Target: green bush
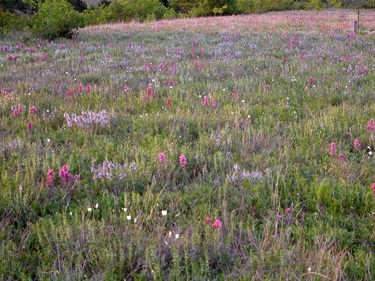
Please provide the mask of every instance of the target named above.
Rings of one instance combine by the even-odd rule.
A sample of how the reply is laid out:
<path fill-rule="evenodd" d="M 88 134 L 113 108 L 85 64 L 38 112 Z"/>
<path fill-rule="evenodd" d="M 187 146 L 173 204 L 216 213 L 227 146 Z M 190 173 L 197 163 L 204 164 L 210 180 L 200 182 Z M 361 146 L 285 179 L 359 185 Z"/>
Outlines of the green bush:
<path fill-rule="evenodd" d="M 11 31 L 21 31 L 25 29 L 28 26 L 29 22 L 29 16 L 25 15 L 18 16 L 8 11 L 0 9 L 0 35 L 3 35 L 10 32 Z"/>
<path fill-rule="evenodd" d="M 262 1 L 258 0 L 238 0 L 237 3 L 237 8 L 239 13 L 245 13 L 243 14 L 266 12 L 273 11 L 292 10 L 295 3 L 293 0 L 277 0 L 279 1 L 271 0 L 266 0 Z"/>
<path fill-rule="evenodd" d="M 320 0 L 310 0 L 307 5 L 306 8 L 306 9 L 310 9 L 321 10 L 326 8 L 326 4 L 324 3 Z"/>
<path fill-rule="evenodd" d="M 142 21 L 154 19 L 157 20 L 162 19 L 164 15 L 167 11 L 167 9 L 160 1 L 156 0 L 138 0 L 140 1 L 132 0 L 114 0 L 108 7 L 104 9 L 102 16 L 104 22 L 125 22 L 133 20 L 137 20 Z"/>
<path fill-rule="evenodd" d="M 33 19 L 32 32 L 37 36 L 47 39 L 52 40 L 61 37 L 72 38 L 72 36 L 76 34 L 79 27 L 83 27 L 84 23 L 82 15 L 78 12 L 74 10 L 73 6 L 65 0 L 46 0 L 48 1 L 38 4 L 38 12 L 34 15 Z"/>
<path fill-rule="evenodd" d="M 103 14 L 103 12 L 106 6 L 103 4 L 99 4 L 99 6 L 95 7 L 90 6 L 89 8 L 84 11 L 83 11 L 82 15 L 83 15 L 85 21 L 85 25 L 95 25 L 99 24 L 104 23 Z"/>

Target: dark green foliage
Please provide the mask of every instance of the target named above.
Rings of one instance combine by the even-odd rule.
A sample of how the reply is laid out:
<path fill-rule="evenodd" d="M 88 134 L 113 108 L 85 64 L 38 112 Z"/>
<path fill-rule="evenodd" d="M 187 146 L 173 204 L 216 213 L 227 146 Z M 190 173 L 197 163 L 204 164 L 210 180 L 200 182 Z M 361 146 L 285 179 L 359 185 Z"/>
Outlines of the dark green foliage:
<path fill-rule="evenodd" d="M 68 0 L 68 2 L 72 5 L 75 10 L 79 12 L 84 12 L 82 11 L 86 10 L 87 6 L 85 2 L 81 0 Z"/>
<path fill-rule="evenodd" d="M 8 32 L 17 30 L 21 30 L 27 26 L 28 22 L 28 17 L 24 16 L 17 16 L 14 14 L 6 10 L 4 10 L 0 8 L 0 34 L 4 34 Z"/>
<path fill-rule="evenodd" d="M 0 8 L 2 8 L 8 10 L 12 12 L 18 11 L 25 12 L 29 10 L 30 10 L 31 7 L 23 1 L 21 0 L 1 0 L 0 3 Z"/>
<path fill-rule="evenodd" d="M 79 27 L 83 27 L 83 18 L 78 12 L 74 10 L 72 5 L 65 0 L 46 0 L 48 1 L 38 4 L 38 11 L 33 18 L 32 32 L 37 36 L 51 40 L 60 37 L 72 38 L 73 35 L 76 34 Z"/>
<path fill-rule="evenodd" d="M 185 13 L 185 14 L 189 13 L 190 10 L 194 8 L 198 8 L 199 6 L 200 1 L 194 0 L 169 0 L 169 4 L 171 8 L 172 8 L 178 13 Z"/>
<path fill-rule="evenodd" d="M 162 19 L 167 9 L 159 0 L 142 0 L 138 1 L 134 0 L 115 0 L 102 12 L 102 17 L 105 22 L 115 22 L 137 20 L 142 21 L 156 19 Z"/>

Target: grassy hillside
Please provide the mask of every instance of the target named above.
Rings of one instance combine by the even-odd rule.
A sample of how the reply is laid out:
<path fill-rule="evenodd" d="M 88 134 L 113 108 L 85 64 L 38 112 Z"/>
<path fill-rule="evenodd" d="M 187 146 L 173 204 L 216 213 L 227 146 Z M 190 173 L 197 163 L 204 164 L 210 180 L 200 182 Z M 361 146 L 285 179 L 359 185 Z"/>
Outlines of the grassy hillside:
<path fill-rule="evenodd" d="M 85 27 L 74 40 L 42 41 L 16 33 L 0 40 L 0 222 L 0 275 L 3 280 L 356 280 L 375 280 L 374 226 L 375 214 L 375 164 L 374 160 L 375 130 L 375 36 L 375 11 L 361 11 L 361 33 L 352 35 L 352 22 L 357 16 L 355 12 L 338 10 L 319 12 L 291 12 L 254 15 L 108 25 Z"/>

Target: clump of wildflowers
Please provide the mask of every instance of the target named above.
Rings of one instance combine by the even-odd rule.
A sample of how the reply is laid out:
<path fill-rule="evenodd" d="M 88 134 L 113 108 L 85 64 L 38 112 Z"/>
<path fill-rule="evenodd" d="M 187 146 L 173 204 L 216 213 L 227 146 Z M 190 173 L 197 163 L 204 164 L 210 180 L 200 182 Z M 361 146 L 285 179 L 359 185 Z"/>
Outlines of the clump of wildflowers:
<path fill-rule="evenodd" d="M 338 157 L 339 157 L 340 162 L 343 163 L 345 162 L 345 157 L 341 152 Z"/>
<path fill-rule="evenodd" d="M 99 179 L 106 179 L 110 180 L 119 179 L 123 179 L 127 176 L 126 169 L 127 171 L 127 166 L 126 164 L 122 165 L 118 163 L 114 163 L 109 161 L 110 160 L 105 160 L 102 164 L 102 165 L 97 168 L 93 166 L 91 168 L 91 173 L 93 174 L 93 178 L 94 180 Z M 130 164 L 130 168 L 135 168 L 135 163 Z"/>
<path fill-rule="evenodd" d="M 164 153 L 162 152 L 160 152 L 159 155 L 159 162 L 161 163 L 165 163 L 166 161 L 166 157 Z"/>
<path fill-rule="evenodd" d="M 74 125 L 78 127 L 85 128 L 89 128 L 93 126 L 91 125 L 102 125 L 100 126 L 105 127 L 107 126 L 109 122 L 109 118 L 106 111 L 103 110 L 99 113 L 95 113 L 90 111 L 88 112 L 82 112 L 81 115 L 77 116 L 78 115 L 72 114 L 71 116 L 67 113 L 64 114 L 68 127 L 72 127 Z"/>
<path fill-rule="evenodd" d="M 208 107 L 208 96 L 204 96 L 203 102 L 203 106 L 206 107 Z"/>
<path fill-rule="evenodd" d="M 218 219 L 216 219 L 214 223 L 211 225 L 215 228 L 217 229 L 215 230 L 218 230 L 222 228 L 222 222 Z M 209 223 L 207 224 L 211 223 L 212 219 L 210 217 L 206 217 L 205 219 L 206 223 Z"/>
<path fill-rule="evenodd" d="M 149 87 L 146 88 L 146 93 L 143 97 L 144 100 L 148 100 L 152 97 L 153 100 L 156 96 L 156 94 L 155 90 L 154 90 Z"/>
<path fill-rule="evenodd" d="M 69 167 L 67 165 L 63 165 L 60 171 L 59 172 L 59 178 L 60 176 L 61 183 L 66 184 L 67 184 L 73 179 L 73 175 L 69 173 Z"/>
<path fill-rule="evenodd" d="M 375 124 L 374 119 L 371 118 L 369 121 L 369 123 L 367 127 L 367 130 L 370 134 L 371 132 L 371 139 L 373 139 L 374 141 L 375 137 Z"/>
<path fill-rule="evenodd" d="M 214 223 L 211 225 L 214 226 L 218 231 L 221 227 L 222 229 L 222 224 L 220 220 L 216 219 Z"/>
<path fill-rule="evenodd" d="M 229 179 L 232 182 L 242 181 L 246 180 L 261 181 L 263 180 L 263 177 L 261 173 L 259 172 L 249 172 L 245 170 L 242 170 L 242 169 L 241 165 L 237 164 L 236 163 L 233 167 L 233 172 Z"/>
<path fill-rule="evenodd" d="M 188 163 L 187 165 L 187 160 L 185 156 L 183 155 L 181 155 L 179 159 L 179 162 L 180 166 L 185 167 L 187 167 Z"/>
<path fill-rule="evenodd" d="M 91 86 L 90 85 L 86 85 L 86 87 L 85 88 L 87 93 L 90 93 L 91 91 Z"/>
<path fill-rule="evenodd" d="M 213 109 L 216 108 L 216 102 L 214 98 L 212 98 L 211 103 L 211 105 Z"/>
<path fill-rule="evenodd" d="M 37 110 L 38 109 L 34 106 L 32 106 L 29 110 L 30 113 L 32 114 L 36 114 Z"/>
<path fill-rule="evenodd" d="M 361 145 L 358 139 L 355 139 L 354 141 L 354 145 L 355 149 L 359 150 L 361 146 Z"/>
<path fill-rule="evenodd" d="M 371 132 L 371 131 L 375 131 L 375 126 L 374 119 L 371 118 L 369 121 L 369 123 L 367 127 L 367 130 Z"/>
<path fill-rule="evenodd" d="M 46 182 L 45 181 L 46 186 L 51 187 L 55 185 L 55 178 L 54 171 L 53 169 L 49 169 L 48 172 L 48 176 Z"/>
<path fill-rule="evenodd" d="M 335 156 L 335 144 L 333 141 L 330 145 L 330 155 L 333 159 Z"/>

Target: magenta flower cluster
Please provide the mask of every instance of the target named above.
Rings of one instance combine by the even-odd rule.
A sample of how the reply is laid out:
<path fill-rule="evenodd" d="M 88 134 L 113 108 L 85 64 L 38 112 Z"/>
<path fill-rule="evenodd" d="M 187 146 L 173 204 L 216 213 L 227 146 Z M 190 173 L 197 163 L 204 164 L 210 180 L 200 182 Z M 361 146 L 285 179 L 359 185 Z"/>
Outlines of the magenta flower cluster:
<path fill-rule="evenodd" d="M 69 167 L 67 165 L 63 165 L 60 171 L 59 172 L 59 176 L 62 183 L 65 184 L 69 183 L 73 178 L 73 175 L 69 173 Z"/>
<path fill-rule="evenodd" d="M 217 230 L 218 230 L 222 228 L 222 222 L 218 219 L 216 219 L 214 223 L 211 225 Z M 210 217 L 206 217 L 206 219 L 205 219 L 207 223 L 211 223 L 212 219 Z"/>
<path fill-rule="evenodd" d="M 185 156 L 186 155 L 180 155 L 179 160 L 179 165 L 184 168 L 188 166 L 187 159 Z M 164 153 L 165 152 L 159 152 L 158 158 L 160 163 L 166 163 L 167 159 Z"/>
<path fill-rule="evenodd" d="M 336 146 L 334 142 L 331 142 L 330 147 L 330 156 L 333 158 L 335 158 L 336 154 Z M 345 157 L 341 152 L 338 156 L 339 160 L 343 163 L 345 161 Z"/>
<path fill-rule="evenodd" d="M 74 180 L 78 178 L 78 175 L 73 176 L 73 175 L 69 173 L 69 169 L 68 165 L 63 165 L 60 170 L 58 176 L 59 174 L 60 182 L 61 184 L 66 185 L 70 183 Z M 56 185 L 55 173 L 53 169 L 49 169 L 48 171 L 47 180 L 45 181 L 45 185 L 48 187 L 52 187 Z"/>

